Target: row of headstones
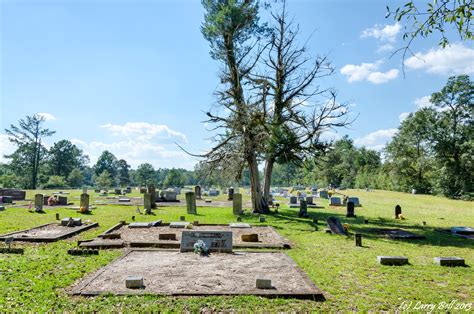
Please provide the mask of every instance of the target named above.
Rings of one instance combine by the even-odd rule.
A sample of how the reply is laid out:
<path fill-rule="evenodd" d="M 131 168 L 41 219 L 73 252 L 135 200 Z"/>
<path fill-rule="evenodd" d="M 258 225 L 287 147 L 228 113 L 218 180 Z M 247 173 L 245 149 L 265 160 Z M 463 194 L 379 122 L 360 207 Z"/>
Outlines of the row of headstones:
<path fill-rule="evenodd" d="M 48 197 L 42 194 L 36 194 L 35 197 L 34 206 L 36 210 L 42 210 L 44 205 L 48 205 Z M 80 195 L 80 207 L 83 208 L 89 209 L 89 195 L 85 193 L 84 193 Z M 58 205 L 67 205 L 67 198 L 65 197 L 60 197 L 62 196 L 58 197 Z"/>

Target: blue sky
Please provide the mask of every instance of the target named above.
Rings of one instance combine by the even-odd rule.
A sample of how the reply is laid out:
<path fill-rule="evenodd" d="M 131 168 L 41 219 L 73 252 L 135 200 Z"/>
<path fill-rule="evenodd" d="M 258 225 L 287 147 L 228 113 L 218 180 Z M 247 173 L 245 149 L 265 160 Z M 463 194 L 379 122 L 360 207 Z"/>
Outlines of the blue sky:
<path fill-rule="evenodd" d="M 156 167 L 183 167 L 191 170 L 196 161 L 180 151 L 174 143 L 178 142 L 193 152 L 201 152 L 209 147 L 209 133 L 204 123 L 206 111 L 214 104 L 213 93 L 217 87 L 219 66 L 209 55 L 209 46 L 200 33 L 203 14 L 200 2 L 192 0 L 134 1 L 90 0 L 44 1 L 0 0 L 0 151 L 2 156 L 15 148 L 8 142 L 3 130 L 27 115 L 42 113 L 47 119 L 46 126 L 58 132 L 46 141 L 48 146 L 60 139 L 70 139 L 88 154 L 93 162 L 103 150 L 108 149 L 119 158 L 124 158 L 134 167 L 143 162 L 149 162 Z M 428 96 L 442 87 L 451 74 L 474 74 L 474 52 L 472 44 L 457 42 L 457 36 L 452 36 L 452 45 L 443 51 L 437 47 L 437 38 L 417 40 L 412 48 L 418 57 L 406 59 L 406 77 L 401 72 L 401 55 L 390 58 L 391 51 L 402 46 L 403 25 L 385 18 L 385 1 L 344 1 L 288 0 L 288 11 L 300 25 L 302 41 L 308 39 L 308 53 L 312 55 L 327 55 L 337 70 L 332 77 L 320 83 L 324 86 L 333 86 L 339 90 L 339 100 L 350 103 L 352 112 L 359 117 L 351 127 L 329 135 L 337 138 L 348 133 L 358 145 L 378 149 L 392 136 L 404 116 L 422 106 L 429 105 Z M 390 1 L 393 8 L 402 2 Z"/>

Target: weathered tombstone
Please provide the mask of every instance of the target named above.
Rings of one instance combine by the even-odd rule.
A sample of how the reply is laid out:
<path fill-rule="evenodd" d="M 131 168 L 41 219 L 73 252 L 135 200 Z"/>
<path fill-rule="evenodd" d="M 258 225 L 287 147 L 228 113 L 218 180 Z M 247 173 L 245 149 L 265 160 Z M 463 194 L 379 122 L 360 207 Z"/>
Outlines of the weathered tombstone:
<path fill-rule="evenodd" d="M 309 205 L 314 205 L 313 201 L 313 197 L 311 196 L 307 196 L 306 199 L 306 203 Z"/>
<path fill-rule="evenodd" d="M 228 190 L 228 198 L 229 202 L 231 200 L 233 200 L 234 192 L 234 188 L 232 187 L 231 186 Z"/>
<path fill-rule="evenodd" d="M 330 206 L 340 206 L 341 204 L 341 199 L 338 197 L 331 197 L 330 200 Z"/>
<path fill-rule="evenodd" d="M 195 190 L 196 199 L 199 199 L 199 201 L 202 197 L 202 191 L 201 186 L 197 185 L 196 185 L 194 190 Z"/>
<path fill-rule="evenodd" d="M 339 234 L 342 235 L 346 235 L 346 231 L 342 225 L 339 219 L 335 217 L 329 217 L 327 220 L 327 226 L 329 229 L 331 233 Z"/>
<path fill-rule="evenodd" d="M 156 190 L 154 185 L 152 184 L 151 183 L 148 187 L 148 193 L 150 194 L 151 208 L 155 209 L 156 207 Z"/>
<path fill-rule="evenodd" d="M 143 287 L 144 285 L 142 276 L 128 276 L 126 279 L 126 288 L 133 289 L 139 289 Z"/>
<path fill-rule="evenodd" d="M 232 253 L 232 231 L 182 231 L 180 250 L 182 252 L 194 251 L 194 244 L 200 240 L 202 240 L 206 245 L 210 252 L 221 252 Z"/>
<path fill-rule="evenodd" d="M 117 195 L 121 195 L 122 193 L 121 189 L 116 189 L 118 188 L 114 189 L 114 193 Z"/>
<path fill-rule="evenodd" d="M 238 193 L 233 195 L 233 214 L 236 215 L 240 215 L 242 212 L 242 194 L 241 194 Z"/>
<path fill-rule="evenodd" d="M 399 215 L 403 214 L 402 213 L 402 210 L 400 205 L 396 205 L 395 210 L 395 219 L 399 219 Z"/>
<path fill-rule="evenodd" d="M 321 198 L 328 199 L 328 192 L 324 190 L 321 190 L 319 193 L 319 197 Z"/>
<path fill-rule="evenodd" d="M 57 205 L 67 205 L 67 197 L 63 196 L 58 196 L 57 199 Z"/>
<path fill-rule="evenodd" d="M 84 193 L 80 195 L 80 210 L 87 211 L 89 210 L 89 195 L 86 193 Z"/>
<path fill-rule="evenodd" d="M 256 278 L 256 288 L 259 289 L 273 289 L 273 288 L 272 284 L 271 279 L 265 278 Z"/>
<path fill-rule="evenodd" d="M 355 245 L 361 247 L 362 247 L 362 234 L 356 233 L 355 236 Z"/>
<path fill-rule="evenodd" d="M 41 194 L 36 194 L 35 196 L 35 200 L 34 204 L 36 212 L 37 211 L 41 211 L 43 210 L 44 200 L 44 196 Z"/>
<path fill-rule="evenodd" d="M 193 192 L 187 192 L 185 195 L 186 199 L 187 213 L 190 214 L 197 214 L 196 207 L 196 202 L 195 193 Z"/>
<path fill-rule="evenodd" d="M 152 209 L 152 205 L 151 194 L 149 193 L 144 193 L 144 197 L 143 195 L 144 201 L 144 209 L 146 214 L 150 214 Z"/>
<path fill-rule="evenodd" d="M 7 203 L 12 204 L 13 202 L 13 196 L 2 196 L 0 197 L 1 201 L 0 202 L 3 203 Z"/>
<path fill-rule="evenodd" d="M 295 196 L 290 196 L 290 204 L 297 204 L 297 197 Z"/>
<path fill-rule="evenodd" d="M 346 217 L 356 217 L 355 212 L 355 206 L 353 202 L 349 201 L 348 203 L 347 201 L 346 209 L 347 207 Z"/>
<path fill-rule="evenodd" d="M 307 204 L 305 199 L 301 199 L 300 202 L 300 208 L 299 215 L 297 216 L 302 217 L 306 217 L 304 218 L 308 217 L 307 208 Z"/>
<path fill-rule="evenodd" d="M 442 266 L 466 266 L 465 261 L 463 258 L 455 257 L 435 257 L 434 260 L 435 264 Z"/>
<path fill-rule="evenodd" d="M 379 264 L 384 265 L 404 265 L 408 264 L 408 259 L 407 257 L 399 256 L 377 256 L 377 260 Z"/>
<path fill-rule="evenodd" d="M 354 204 L 354 206 L 360 206 L 359 198 L 357 197 L 348 197 L 347 202 L 353 202 Z"/>
<path fill-rule="evenodd" d="M 260 218 L 259 216 L 259 222 L 265 222 L 266 220 L 266 218 L 261 216 Z"/>

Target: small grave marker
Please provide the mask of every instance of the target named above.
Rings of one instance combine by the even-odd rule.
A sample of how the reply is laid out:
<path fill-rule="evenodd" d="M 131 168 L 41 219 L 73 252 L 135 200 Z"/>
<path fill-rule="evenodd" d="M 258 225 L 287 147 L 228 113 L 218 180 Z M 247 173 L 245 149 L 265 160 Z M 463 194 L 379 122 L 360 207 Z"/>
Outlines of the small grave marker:
<path fill-rule="evenodd" d="M 194 190 L 195 190 L 196 199 L 199 199 L 199 201 L 202 197 L 202 190 L 200 186 L 198 185 L 196 185 Z"/>
<path fill-rule="evenodd" d="M 256 287 L 259 289 L 270 289 L 274 288 L 272 286 L 271 279 L 265 278 L 257 278 L 256 281 Z"/>
<path fill-rule="evenodd" d="M 234 192 L 234 188 L 232 187 L 231 186 L 228 190 L 228 199 L 229 201 L 233 200 Z"/>
<path fill-rule="evenodd" d="M 355 212 L 355 205 L 352 201 L 348 201 L 346 207 L 347 208 L 346 217 L 351 218 L 356 217 Z"/>
<path fill-rule="evenodd" d="M 191 214 L 195 215 L 197 214 L 196 207 L 196 202 L 195 193 L 193 192 L 187 192 L 185 195 L 186 198 L 187 214 Z"/>
<path fill-rule="evenodd" d="M 362 247 L 362 234 L 356 233 L 355 236 L 355 245 L 359 247 Z"/>
<path fill-rule="evenodd" d="M 377 256 L 377 260 L 379 264 L 384 265 L 395 265 L 399 266 L 400 265 L 404 265 L 408 264 L 408 259 L 407 257 L 399 256 Z"/>
<path fill-rule="evenodd" d="M 402 214 L 402 210 L 400 205 L 396 205 L 395 208 L 395 219 L 399 219 L 399 214 L 400 216 Z"/>
<path fill-rule="evenodd" d="M 330 206 L 340 206 L 341 204 L 341 199 L 338 197 L 331 197 L 330 200 Z"/>
<path fill-rule="evenodd" d="M 126 279 L 126 288 L 133 289 L 138 289 L 143 288 L 144 284 L 143 278 L 142 276 L 138 276 L 132 275 L 134 276 L 128 276 Z"/>
<path fill-rule="evenodd" d="M 128 226 L 128 228 L 149 228 L 151 226 L 150 223 L 146 222 L 133 222 L 135 223 L 130 223 Z"/>
<path fill-rule="evenodd" d="M 307 204 L 305 199 L 301 199 L 300 202 L 300 208 L 298 216 L 301 217 L 307 218 L 308 217 L 307 208 Z"/>
<path fill-rule="evenodd" d="M 435 264 L 442 266 L 467 266 L 465 265 L 465 261 L 463 258 L 455 257 L 435 257 L 434 260 Z"/>
<path fill-rule="evenodd" d="M 184 222 L 185 221 L 181 222 L 171 222 L 169 225 L 170 228 L 185 228 L 191 223 L 187 222 Z"/>

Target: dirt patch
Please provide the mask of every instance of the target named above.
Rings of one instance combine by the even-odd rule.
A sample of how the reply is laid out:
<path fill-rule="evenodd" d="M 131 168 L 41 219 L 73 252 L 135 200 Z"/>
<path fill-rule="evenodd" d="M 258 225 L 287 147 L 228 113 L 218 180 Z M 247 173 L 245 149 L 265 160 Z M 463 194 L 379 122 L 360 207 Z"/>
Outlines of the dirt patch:
<path fill-rule="evenodd" d="M 98 223 L 84 224 L 80 226 L 76 226 L 72 227 L 63 226 L 57 223 L 51 223 L 49 224 L 42 225 L 29 229 L 15 232 L 3 235 L 0 235 L 0 241 L 4 241 L 6 238 L 13 237 L 14 241 L 35 242 L 51 242 L 55 241 L 72 236 L 79 233 L 94 227 L 98 227 Z"/>
<path fill-rule="evenodd" d="M 250 295 L 302 297 L 318 299 L 324 299 L 323 294 L 314 284 L 305 273 L 301 271 L 290 257 L 280 252 L 236 252 L 228 254 L 212 254 L 206 258 L 194 253 L 182 253 L 174 251 L 154 250 L 132 250 L 114 262 L 81 281 L 73 288 L 72 293 L 90 296 L 107 293 L 122 295 L 127 294 L 193 295 Z M 125 281 L 128 276 L 142 276 L 144 281 L 144 289 L 129 289 L 125 287 Z M 256 289 L 256 278 L 266 278 L 271 279 L 272 289 Z"/>
<path fill-rule="evenodd" d="M 191 229 L 177 228 L 172 228 L 168 225 L 146 228 L 129 228 L 128 225 L 122 225 L 117 228 L 113 228 L 92 241 L 80 243 L 82 247 L 93 247 L 97 246 L 103 248 L 107 247 L 107 243 L 113 243 L 121 241 L 129 246 L 136 247 L 155 247 L 180 248 L 181 235 L 182 231 Z M 232 239 L 234 247 L 241 248 L 290 248 L 289 243 L 270 226 L 252 226 L 249 228 L 231 228 L 227 225 L 196 225 L 190 230 L 205 231 L 232 231 L 233 235 Z M 259 242 L 246 242 L 242 241 L 242 235 L 257 234 Z M 120 234 L 120 240 L 107 240 L 105 243 L 101 236 L 111 234 Z M 160 239 L 160 234 L 176 234 L 176 240 L 170 240 Z"/>

